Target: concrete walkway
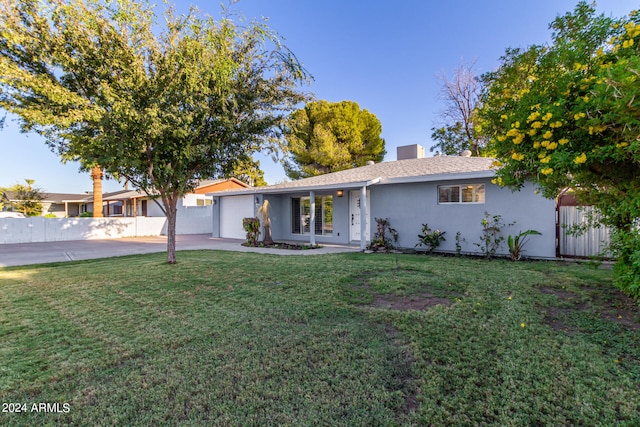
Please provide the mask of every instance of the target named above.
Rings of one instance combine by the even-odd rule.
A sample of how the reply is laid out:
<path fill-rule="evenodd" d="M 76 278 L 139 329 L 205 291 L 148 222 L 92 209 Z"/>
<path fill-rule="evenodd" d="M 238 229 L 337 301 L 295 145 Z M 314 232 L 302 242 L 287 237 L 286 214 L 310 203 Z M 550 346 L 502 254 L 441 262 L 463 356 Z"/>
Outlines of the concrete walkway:
<path fill-rule="evenodd" d="M 113 239 L 10 244 L 0 244 L 0 267 L 49 263 L 114 257 L 127 255 L 166 252 L 167 236 L 128 238 Z M 222 250 L 263 253 L 282 255 L 317 255 L 330 253 L 351 252 L 359 252 L 359 246 L 335 245 L 322 244 L 323 248 L 310 250 L 288 250 L 268 248 L 254 248 L 242 246 L 244 240 L 213 238 L 207 235 L 181 235 L 177 236 L 176 250 Z"/>

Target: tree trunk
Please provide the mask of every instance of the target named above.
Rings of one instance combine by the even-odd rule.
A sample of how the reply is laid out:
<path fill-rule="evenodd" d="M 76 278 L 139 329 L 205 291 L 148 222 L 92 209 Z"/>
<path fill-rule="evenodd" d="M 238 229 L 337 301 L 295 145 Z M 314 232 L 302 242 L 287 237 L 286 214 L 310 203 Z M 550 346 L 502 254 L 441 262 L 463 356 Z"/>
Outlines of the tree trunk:
<path fill-rule="evenodd" d="M 271 235 L 270 225 L 265 225 L 263 226 L 264 232 L 263 243 L 266 245 L 271 245 L 274 243 L 272 239 L 272 233 Z"/>
<path fill-rule="evenodd" d="M 99 218 L 103 217 L 102 208 L 103 203 L 102 194 L 102 183 L 103 173 L 99 165 L 92 168 L 91 175 L 93 182 L 93 218 Z"/>
<path fill-rule="evenodd" d="M 168 202 L 165 206 L 166 210 L 167 224 L 167 263 L 172 264 L 176 264 L 176 230 L 177 208 L 177 198 L 172 197 L 168 199 Z"/>

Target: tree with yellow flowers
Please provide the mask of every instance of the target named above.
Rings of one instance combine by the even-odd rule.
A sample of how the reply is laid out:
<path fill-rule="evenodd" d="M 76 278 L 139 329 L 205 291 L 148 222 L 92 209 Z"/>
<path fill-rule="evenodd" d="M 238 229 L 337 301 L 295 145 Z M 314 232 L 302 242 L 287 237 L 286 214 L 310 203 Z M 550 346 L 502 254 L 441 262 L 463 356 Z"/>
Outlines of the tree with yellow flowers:
<path fill-rule="evenodd" d="M 533 46 L 526 49 L 507 49 L 498 71 L 484 75 L 485 89 L 477 116 L 477 125 L 489 141 L 488 150 L 497 160 L 497 184 L 518 188 L 528 180 L 535 181 L 546 196 L 555 197 L 562 189 L 571 188 L 582 203 L 594 205 L 602 215 L 602 221 L 615 228 L 612 249 L 618 261 L 615 269 L 618 286 L 630 293 L 640 297 L 640 13 L 633 11 L 626 17 L 617 19 L 596 15 L 595 8 L 581 1 L 572 12 L 558 18 L 551 24 L 552 40 L 551 44 Z"/>

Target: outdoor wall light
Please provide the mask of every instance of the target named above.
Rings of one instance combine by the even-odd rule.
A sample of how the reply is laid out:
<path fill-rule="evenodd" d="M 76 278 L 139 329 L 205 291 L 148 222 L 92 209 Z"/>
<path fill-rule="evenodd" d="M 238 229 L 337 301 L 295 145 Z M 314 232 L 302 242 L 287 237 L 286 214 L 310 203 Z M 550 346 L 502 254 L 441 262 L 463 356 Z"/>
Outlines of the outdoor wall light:
<path fill-rule="evenodd" d="M 343 197 L 344 191 L 342 190 L 337 190 L 337 197 Z"/>
<path fill-rule="evenodd" d="M 259 197 L 256 197 L 255 199 L 255 203 L 258 204 L 260 203 L 260 201 Z"/>

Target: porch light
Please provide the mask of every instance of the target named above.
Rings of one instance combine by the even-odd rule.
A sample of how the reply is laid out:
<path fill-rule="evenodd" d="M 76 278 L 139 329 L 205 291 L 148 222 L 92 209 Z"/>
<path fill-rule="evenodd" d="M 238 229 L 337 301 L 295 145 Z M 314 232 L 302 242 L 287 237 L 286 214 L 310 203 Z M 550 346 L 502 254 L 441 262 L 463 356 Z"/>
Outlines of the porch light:
<path fill-rule="evenodd" d="M 337 190 L 336 195 L 337 193 L 337 197 L 343 197 L 344 191 L 342 190 Z"/>

